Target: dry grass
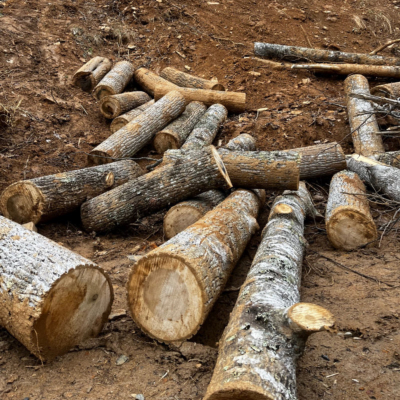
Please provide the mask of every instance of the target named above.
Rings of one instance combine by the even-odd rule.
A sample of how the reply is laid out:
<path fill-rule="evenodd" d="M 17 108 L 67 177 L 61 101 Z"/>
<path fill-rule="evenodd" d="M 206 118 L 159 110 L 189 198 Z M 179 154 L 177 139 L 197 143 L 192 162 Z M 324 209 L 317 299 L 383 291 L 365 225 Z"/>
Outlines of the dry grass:
<path fill-rule="evenodd" d="M 23 100 L 19 100 L 12 104 L 13 103 L 6 104 L 0 103 L 0 124 L 2 124 L 6 126 L 11 128 L 15 127 L 16 123 L 17 117 L 21 112 L 20 106 L 22 101 Z"/>

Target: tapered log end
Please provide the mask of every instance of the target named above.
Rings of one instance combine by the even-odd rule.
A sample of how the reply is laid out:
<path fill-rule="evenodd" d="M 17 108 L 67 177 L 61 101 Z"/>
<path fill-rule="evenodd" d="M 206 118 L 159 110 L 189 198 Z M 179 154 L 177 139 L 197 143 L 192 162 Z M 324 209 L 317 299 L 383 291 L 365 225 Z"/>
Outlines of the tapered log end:
<path fill-rule="evenodd" d="M 191 225 L 198 221 L 204 214 L 194 207 L 187 205 L 188 206 L 174 207 L 168 211 L 164 218 L 163 226 L 164 236 L 168 240 L 184 230 Z"/>
<path fill-rule="evenodd" d="M 73 85 L 78 87 L 82 89 L 82 90 L 86 92 L 91 93 L 96 85 L 96 81 L 92 73 L 93 72 L 85 72 L 81 71 L 83 72 L 77 72 L 74 76 L 72 82 Z"/>
<path fill-rule="evenodd" d="M 274 400 L 277 398 L 270 393 L 266 391 L 262 390 L 262 388 L 254 385 L 252 382 L 248 382 L 244 380 L 242 381 L 230 382 L 226 382 L 220 383 L 214 386 L 212 382 L 208 389 L 206 394 L 203 400 Z"/>
<path fill-rule="evenodd" d="M 115 94 L 111 87 L 101 85 L 97 85 L 95 89 L 93 94 L 96 99 L 100 101 L 101 100 L 105 97 L 107 96 L 111 96 Z"/>
<path fill-rule="evenodd" d="M 101 98 L 100 106 L 100 110 L 104 117 L 108 119 L 112 119 L 115 118 L 121 114 L 121 110 L 120 103 L 114 98 L 109 96 L 105 96 Z"/>
<path fill-rule="evenodd" d="M 95 166 L 110 163 L 117 160 L 113 160 L 108 153 L 102 151 L 96 150 L 92 150 L 87 157 L 87 165 L 90 166 Z"/>
<path fill-rule="evenodd" d="M 158 154 L 162 154 L 166 151 L 170 149 L 179 149 L 180 147 L 179 139 L 178 135 L 174 132 L 169 130 L 164 130 L 157 133 L 154 139 L 153 145 Z"/>

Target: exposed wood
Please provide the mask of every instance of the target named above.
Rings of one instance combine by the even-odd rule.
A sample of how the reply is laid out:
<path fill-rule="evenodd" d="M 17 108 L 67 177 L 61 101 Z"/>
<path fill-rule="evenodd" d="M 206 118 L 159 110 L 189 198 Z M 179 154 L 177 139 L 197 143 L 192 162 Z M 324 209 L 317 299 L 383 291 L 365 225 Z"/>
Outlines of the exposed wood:
<path fill-rule="evenodd" d="M 80 68 L 76 71 L 72 79 L 72 84 L 76 86 L 81 88 L 84 92 L 92 92 L 94 88 L 101 80 L 110 70 L 112 66 L 112 61 L 104 57 L 97 56 L 93 58 L 86 63 Z"/>
<path fill-rule="evenodd" d="M 233 151 L 255 151 L 256 149 L 256 141 L 251 135 L 247 134 L 241 134 L 236 137 L 230 140 L 225 146 L 218 150 L 222 151 L 226 150 Z"/>
<path fill-rule="evenodd" d="M 134 91 L 136 92 L 127 92 L 115 95 L 103 97 L 100 103 L 100 111 L 106 118 L 111 119 L 115 118 L 121 114 L 131 110 L 148 102 L 152 100 L 146 92 Z"/>
<path fill-rule="evenodd" d="M 89 153 L 88 160 L 89 165 L 98 164 L 103 164 L 118 159 L 132 156 L 140 150 L 153 139 L 154 135 L 168 125 L 169 122 L 176 118 L 184 111 L 186 104 L 185 98 L 178 91 L 172 91 L 147 109 L 142 113 L 123 127 L 114 133 L 98 146 Z"/>
<path fill-rule="evenodd" d="M 380 154 L 374 157 L 380 162 L 396 168 L 400 168 L 400 151 L 395 151 L 391 152 L 388 152 Z"/>
<path fill-rule="evenodd" d="M 106 191 L 121 185 L 144 174 L 142 168 L 132 160 L 124 160 L 115 163 L 50 175 L 14 183 L 5 189 L 0 197 L 0 210 L 4 216 L 21 224 L 31 222 L 36 224 L 67 213 L 77 209 L 82 203 L 91 198 L 98 196 Z"/>
<path fill-rule="evenodd" d="M 171 90 L 177 90 L 178 86 L 161 77 L 153 72 L 145 68 L 141 68 L 136 70 L 134 74 L 134 79 L 143 90 L 152 96 L 154 96 L 155 89 L 158 84 L 162 86 L 167 87 Z"/>
<path fill-rule="evenodd" d="M 4 327 L 32 353 L 41 360 L 51 360 L 90 337 L 97 336 L 108 318 L 113 300 L 113 291 L 110 279 L 96 264 L 32 231 L 25 229 L 20 225 L 0 216 L 0 325 Z"/>
<path fill-rule="evenodd" d="M 276 400 L 297 399 L 296 388 L 296 362 L 303 352 L 307 338 L 311 333 L 331 329 L 334 324 L 334 318 L 330 312 L 314 304 L 300 303 L 300 291 L 302 264 L 306 241 L 304 237 L 304 221 L 308 207 L 304 204 L 300 195 L 291 194 L 278 197 L 273 205 L 268 223 L 263 231 L 262 239 L 245 282 L 242 287 L 235 306 L 230 316 L 230 320 L 219 342 L 219 354 L 212 379 L 203 400 L 224 400 L 228 399 L 253 400 Z"/>
<path fill-rule="evenodd" d="M 291 69 L 293 65 L 292 63 L 284 62 L 279 62 L 268 60 L 262 59 L 255 57 L 252 59 L 255 60 L 258 62 L 260 62 L 268 66 L 272 69 L 277 70 L 289 70 Z"/>
<path fill-rule="evenodd" d="M 152 105 L 156 102 L 153 100 L 151 100 L 146 103 L 129 111 L 128 112 L 117 117 L 111 122 L 110 127 L 111 132 L 113 133 L 125 126 L 128 123 L 137 117 L 141 114 Z"/>
<path fill-rule="evenodd" d="M 375 224 L 371 215 L 365 187 L 358 175 L 353 172 L 345 170 L 334 175 L 331 181 L 325 219 L 328 238 L 332 245 L 336 248 L 342 250 L 352 250 L 373 241 L 377 238 L 377 230 Z"/>
<path fill-rule="evenodd" d="M 136 323 L 145 333 L 162 342 L 172 342 L 186 340 L 197 332 L 223 289 L 232 270 L 239 259 L 252 235 L 258 228 L 257 217 L 261 203 L 255 192 L 246 190 L 237 190 L 219 205 L 194 224 L 142 258 L 132 268 L 128 282 L 128 303 L 132 317 Z"/>
<path fill-rule="evenodd" d="M 36 232 L 37 232 L 37 229 L 34 223 L 33 222 L 29 222 L 29 223 L 22 224 L 22 226 L 26 229 Z"/>

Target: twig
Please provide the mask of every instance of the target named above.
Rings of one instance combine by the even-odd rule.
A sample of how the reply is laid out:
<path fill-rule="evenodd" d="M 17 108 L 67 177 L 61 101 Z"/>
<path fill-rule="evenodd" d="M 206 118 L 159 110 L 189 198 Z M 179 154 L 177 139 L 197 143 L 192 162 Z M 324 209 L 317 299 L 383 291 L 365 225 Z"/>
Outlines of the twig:
<path fill-rule="evenodd" d="M 374 102 L 380 104 L 389 104 L 393 105 L 400 106 L 400 101 L 384 97 L 377 96 L 364 94 L 354 93 L 350 93 L 349 96 L 352 97 L 365 100 Z"/>
<path fill-rule="evenodd" d="M 304 34 L 306 40 L 310 48 L 313 48 L 314 47 L 309 39 L 303 26 L 301 24 L 300 27 L 302 30 Z"/>
<path fill-rule="evenodd" d="M 163 159 L 162 158 L 158 160 L 154 163 L 147 166 L 146 165 L 146 170 L 150 171 L 154 169 L 156 167 L 162 163 Z"/>
<path fill-rule="evenodd" d="M 384 49 L 389 46 L 393 44 L 398 43 L 400 42 L 400 39 L 393 39 L 395 40 L 391 40 L 382 45 L 381 45 L 371 52 L 370 51 L 369 55 L 376 55 L 376 54 Z"/>

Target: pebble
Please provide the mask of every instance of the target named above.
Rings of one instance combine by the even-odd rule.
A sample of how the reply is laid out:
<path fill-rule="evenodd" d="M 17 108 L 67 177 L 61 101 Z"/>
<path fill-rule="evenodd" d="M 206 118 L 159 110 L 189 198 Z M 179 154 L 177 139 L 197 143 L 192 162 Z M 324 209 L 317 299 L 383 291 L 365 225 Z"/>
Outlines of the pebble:
<path fill-rule="evenodd" d="M 129 359 L 130 358 L 125 355 L 121 355 L 121 357 L 120 355 L 116 361 L 116 365 L 118 366 L 122 365 L 128 361 Z"/>
<path fill-rule="evenodd" d="M 344 335 L 344 337 L 352 337 L 353 336 L 352 332 L 348 331 L 350 332 L 345 332 Z"/>

